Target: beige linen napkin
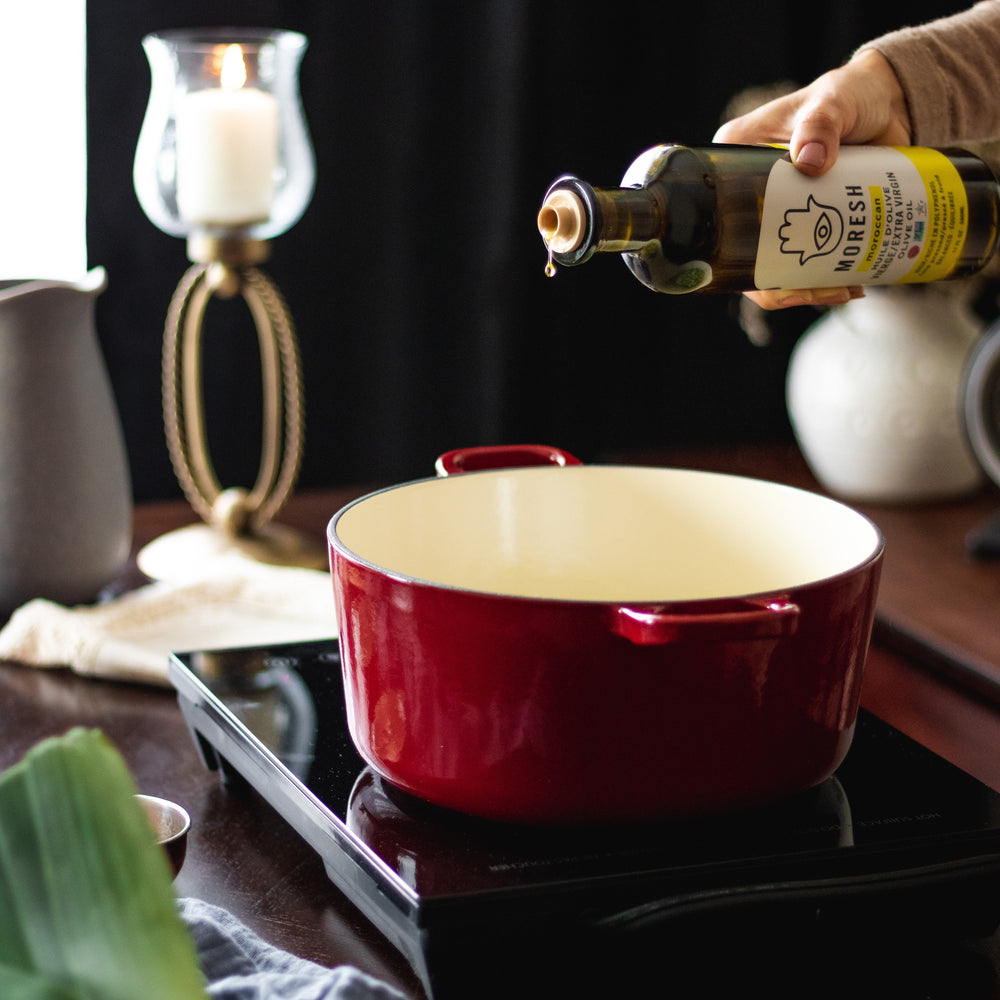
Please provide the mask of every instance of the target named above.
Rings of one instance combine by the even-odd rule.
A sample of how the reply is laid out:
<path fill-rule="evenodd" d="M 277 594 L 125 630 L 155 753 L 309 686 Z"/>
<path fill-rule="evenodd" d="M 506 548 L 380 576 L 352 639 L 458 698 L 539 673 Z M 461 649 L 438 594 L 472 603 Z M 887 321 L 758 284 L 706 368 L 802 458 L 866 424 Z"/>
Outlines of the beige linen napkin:
<path fill-rule="evenodd" d="M 327 571 L 260 565 L 244 559 L 214 561 L 211 573 L 187 583 L 154 582 L 103 604 L 68 608 L 44 599 L 34 599 L 15 611 L 0 633 L 0 658 L 40 667 L 68 666 L 83 675 L 167 685 L 168 653 L 173 652 L 275 644 L 336 637 L 336 627 L 331 577 Z"/>

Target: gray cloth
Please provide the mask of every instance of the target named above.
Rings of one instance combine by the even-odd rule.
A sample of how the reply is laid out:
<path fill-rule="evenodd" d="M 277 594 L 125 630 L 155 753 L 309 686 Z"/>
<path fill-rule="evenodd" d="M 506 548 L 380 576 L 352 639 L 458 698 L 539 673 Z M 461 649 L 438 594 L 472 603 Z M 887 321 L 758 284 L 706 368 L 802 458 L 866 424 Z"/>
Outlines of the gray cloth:
<path fill-rule="evenodd" d="M 207 981 L 207 994 L 213 1000 L 406 1000 L 403 994 L 353 967 L 326 968 L 271 946 L 225 910 L 199 900 L 187 898 L 179 901 L 180 913 L 193 938 L 201 967 Z"/>

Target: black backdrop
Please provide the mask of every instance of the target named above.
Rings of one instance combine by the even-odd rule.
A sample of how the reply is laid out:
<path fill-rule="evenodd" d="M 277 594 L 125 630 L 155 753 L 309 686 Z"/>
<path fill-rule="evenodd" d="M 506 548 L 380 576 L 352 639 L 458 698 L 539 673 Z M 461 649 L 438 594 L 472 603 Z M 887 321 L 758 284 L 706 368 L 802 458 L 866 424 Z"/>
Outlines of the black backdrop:
<path fill-rule="evenodd" d="M 429 474 L 438 452 L 468 444 L 534 440 L 558 444 L 591 461 L 628 447 L 785 438 L 784 377 L 790 347 L 815 314 L 800 310 L 777 316 L 770 347 L 751 347 L 736 324 L 734 299 L 660 297 L 637 283 L 616 258 L 600 259 L 548 280 L 534 218 L 541 194 L 554 175 L 570 170 L 598 184 L 614 184 L 637 153 L 660 141 L 708 141 L 730 96 L 746 86 L 807 79 L 843 60 L 859 42 L 898 25 L 901 7 L 850 0 L 810 5 L 808 18 L 795 0 L 648 2 L 593 7 L 565 0 L 169 0 L 88 0 L 89 250 L 91 264 L 106 266 L 111 284 L 98 303 L 99 331 L 124 425 L 137 500 L 178 495 L 164 441 L 158 398 L 162 321 L 174 287 L 188 264 L 184 242 L 161 234 L 141 213 L 131 182 L 132 159 L 150 85 L 141 36 L 161 28 L 228 24 L 296 28 L 311 39 L 301 72 L 303 100 L 316 151 L 318 188 L 304 220 L 276 241 L 267 267 L 294 313 L 304 367 L 307 420 L 302 486 L 409 478 Z M 211 305 L 208 314 L 205 379 L 212 450 L 224 485 L 247 484 L 255 477 L 259 443 L 251 409 L 260 391 L 255 337 L 242 305 Z M 912 0 L 904 14 L 913 23 L 951 12 L 962 4 Z"/>

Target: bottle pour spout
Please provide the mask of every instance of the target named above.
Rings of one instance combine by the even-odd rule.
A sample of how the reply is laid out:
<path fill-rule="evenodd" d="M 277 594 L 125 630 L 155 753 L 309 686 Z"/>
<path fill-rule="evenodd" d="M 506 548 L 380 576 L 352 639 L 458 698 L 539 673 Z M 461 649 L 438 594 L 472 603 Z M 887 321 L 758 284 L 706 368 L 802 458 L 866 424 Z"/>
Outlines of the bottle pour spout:
<path fill-rule="evenodd" d="M 542 237 L 549 249 L 555 253 L 570 253 L 579 248 L 585 237 L 587 230 L 587 214 L 582 199 L 574 192 L 564 188 L 549 191 L 538 213 L 537 224 Z"/>

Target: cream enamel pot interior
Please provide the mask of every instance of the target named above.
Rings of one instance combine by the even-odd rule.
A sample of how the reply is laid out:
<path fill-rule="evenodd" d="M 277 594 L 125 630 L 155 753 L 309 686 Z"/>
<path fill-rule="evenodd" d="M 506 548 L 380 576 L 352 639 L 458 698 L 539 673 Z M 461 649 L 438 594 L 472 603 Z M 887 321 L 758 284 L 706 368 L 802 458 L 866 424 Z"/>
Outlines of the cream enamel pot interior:
<path fill-rule="evenodd" d="M 805 491 L 742 477 L 677 469 L 581 465 L 562 453 L 544 449 L 560 466 L 487 469 L 408 483 L 362 497 L 333 516 L 328 532 L 350 730 L 361 756 L 390 783 L 439 806 L 498 820 L 552 823 L 631 821 L 701 815 L 755 806 L 819 784 L 835 770 L 850 746 L 873 617 L 883 544 L 877 527 L 844 504 Z M 503 460 L 506 451 L 480 450 L 443 456 L 438 468 L 475 468 Z M 513 461 L 537 461 L 531 449 L 518 448 Z"/>

